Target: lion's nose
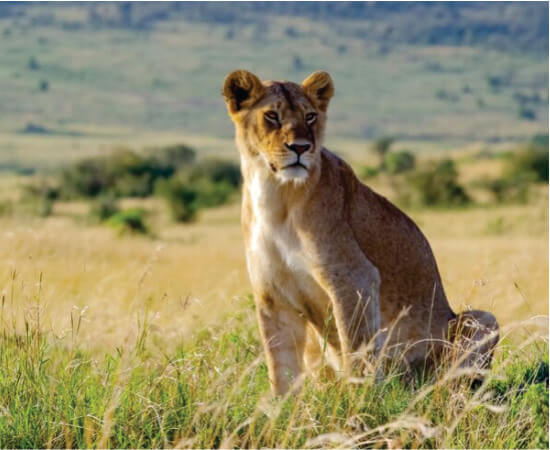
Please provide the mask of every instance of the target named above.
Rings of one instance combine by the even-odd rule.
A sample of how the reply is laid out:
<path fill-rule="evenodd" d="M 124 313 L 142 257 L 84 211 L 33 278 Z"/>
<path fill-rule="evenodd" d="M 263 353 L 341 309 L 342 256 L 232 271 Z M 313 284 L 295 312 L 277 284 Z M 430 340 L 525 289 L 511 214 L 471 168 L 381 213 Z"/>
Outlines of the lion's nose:
<path fill-rule="evenodd" d="M 307 143 L 299 143 L 301 144 L 293 143 L 289 144 L 285 143 L 285 146 L 289 149 L 300 155 L 306 152 L 311 148 L 311 144 Z"/>

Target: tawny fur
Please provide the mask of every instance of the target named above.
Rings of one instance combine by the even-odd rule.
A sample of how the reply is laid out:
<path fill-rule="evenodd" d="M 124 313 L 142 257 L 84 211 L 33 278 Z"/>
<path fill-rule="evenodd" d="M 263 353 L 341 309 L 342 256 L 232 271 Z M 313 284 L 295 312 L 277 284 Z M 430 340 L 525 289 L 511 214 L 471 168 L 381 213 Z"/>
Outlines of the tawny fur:
<path fill-rule="evenodd" d="M 273 390 L 277 394 L 284 393 L 299 379 L 306 367 L 315 368 L 324 357 L 341 373 L 351 373 L 354 366 L 353 355 L 368 343 L 376 357 L 383 349 L 386 354 L 400 357 L 405 365 L 437 358 L 448 340 L 454 340 L 458 334 L 472 337 L 477 342 L 490 335 L 491 339 L 479 350 L 485 365 L 497 338 L 498 324 L 490 313 L 474 311 L 467 314 L 479 322 L 481 331 L 463 333 L 464 321 L 452 311 L 446 297 L 433 253 L 425 237 L 410 218 L 387 200 L 361 183 L 347 164 L 322 146 L 327 108 L 334 91 L 330 74 L 316 71 L 300 85 L 289 82 L 262 81 L 247 71 L 239 70 L 227 75 L 223 89 L 229 114 L 235 125 L 237 146 L 240 152 L 243 177 L 242 221 L 248 270 L 257 306 L 259 324 Z M 469 357 L 464 364 L 476 365 L 475 357 Z M 293 165 L 298 160 L 303 166 Z"/>

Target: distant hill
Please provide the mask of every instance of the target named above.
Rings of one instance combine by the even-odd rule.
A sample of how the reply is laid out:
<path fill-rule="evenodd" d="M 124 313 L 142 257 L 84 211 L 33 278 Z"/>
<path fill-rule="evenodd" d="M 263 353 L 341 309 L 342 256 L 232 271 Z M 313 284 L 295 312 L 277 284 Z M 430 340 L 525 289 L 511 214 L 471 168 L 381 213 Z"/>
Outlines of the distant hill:
<path fill-rule="evenodd" d="M 27 129 L 28 123 L 74 135 L 89 127 L 132 130 L 169 130 L 228 137 L 232 133 L 220 94 L 221 81 L 230 70 L 246 67 L 264 77 L 300 81 L 311 71 L 323 68 L 333 74 L 338 92 L 331 107 L 329 132 L 335 135 L 370 139 L 388 133 L 403 140 L 495 142 L 521 140 L 548 129 L 548 4 L 544 2 L 264 2 L 0 3 L 0 131 L 8 132 Z"/>
<path fill-rule="evenodd" d="M 483 45 L 498 49 L 548 52 L 548 2 L 333 2 L 311 1 L 307 2 L 240 2 L 236 4 L 225 2 L 157 2 L 83 3 L 69 6 L 80 8 L 86 12 L 85 23 L 98 26 L 144 28 L 152 28 L 166 20 L 183 18 L 187 20 L 221 24 L 241 24 L 265 20 L 274 15 L 300 17 L 324 21 L 343 20 L 362 21 L 353 24 L 348 34 L 364 39 L 381 40 L 391 44 L 399 43 L 437 45 Z M 34 6 L 15 3 L 0 4 L 0 15 L 23 18 Z M 36 20 L 40 23 L 54 23 L 54 17 L 46 14 Z"/>

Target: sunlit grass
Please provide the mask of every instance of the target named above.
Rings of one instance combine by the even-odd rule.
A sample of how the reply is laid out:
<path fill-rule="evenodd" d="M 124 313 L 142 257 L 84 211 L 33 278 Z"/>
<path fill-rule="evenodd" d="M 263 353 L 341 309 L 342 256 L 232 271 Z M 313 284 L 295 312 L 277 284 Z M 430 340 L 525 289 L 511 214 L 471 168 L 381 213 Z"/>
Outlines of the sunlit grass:
<path fill-rule="evenodd" d="M 373 384 L 370 378 L 354 384 L 322 378 L 307 378 L 300 393 L 281 399 L 272 399 L 247 276 L 237 203 L 202 212 L 197 222 L 186 226 L 171 224 L 161 200 L 123 200 L 123 207 L 142 207 L 149 212 L 152 236 L 122 236 L 86 220 L 88 204 L 57 202 L 52 218 L 42 219 L 17 214 L 0 218 L 0 331 L 0 447 L 353 447 L 548 448 L 548 227 L 547 190 L 525 205 L 479 206 L 458 210 L 419 210 L 410 212 L 430 241 L 439 264 L 447 294 L 454 310 L 470 307 L 492 311 L 500 322 L 503 338 L 487 380 L 477 391 L 456 379 L 454 370 L 442 367 L 434 374 L 408 375 L 388 370 L 381 382 Z M 16 188 L 16 178 L 5 183 Z"/>
<path fill-rule="evenodd" d="M 0 446 L 9 448 L 50 447 L 112 447 L 133 448 L 156 447 L 244 447 L 261 448 L 339 447 L 518 448 L 544 448 L 548 446 L 548 344 L 546 338 L 534 337 L 520 347 L 503 344 L 491 371 L 482 385 L 476 390 L 457 380 L 452 371 L 442 371 L 426 375 L 406 375 L 390 370 L 378 384 L 368 380 L 353 384 L 325 379 L 308 379 L 299 394 L 278 398 L 271 398 L 266 368 L 254 321 L 253 303 L 248 299 L 242 299 L 235 313 L 226 318 L 223 325 L 204 328 L 169 351 L 154 339 L 148 311 L 139 313 L 138 335 L 134 342 L 102 354 L 93 354 L 79 347 L 78 334 L 90 324 L 81 323 L 77 313 L 72 319 L 70 332 L 62 339 L 45 330 L 40 320 L 40 307 L 28 310 L 24 318 L 24 332 L 18 333 L 10 326 L 11 316 L 2 313 L 3 332 L 0 336 Z"/>

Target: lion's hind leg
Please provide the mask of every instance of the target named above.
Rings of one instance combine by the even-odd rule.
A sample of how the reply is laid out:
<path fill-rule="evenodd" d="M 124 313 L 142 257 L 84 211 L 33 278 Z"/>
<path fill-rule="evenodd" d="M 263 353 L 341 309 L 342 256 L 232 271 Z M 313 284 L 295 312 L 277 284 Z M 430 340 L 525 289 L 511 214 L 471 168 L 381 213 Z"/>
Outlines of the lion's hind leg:
<path fill-rule="evenodd" d="M 460 368 L 472 368 L 472 378 L 482 378 L 480 371 L 484 370 L 489 368 L 491 363 L 495 347 L 499 340 L 499 327 L 496 319 L 490 312 L 476 310 L 462 312 L 449 322 L 449 335 L 451 342 L 451 354 L 453 359 L 458 362 Z"/>

